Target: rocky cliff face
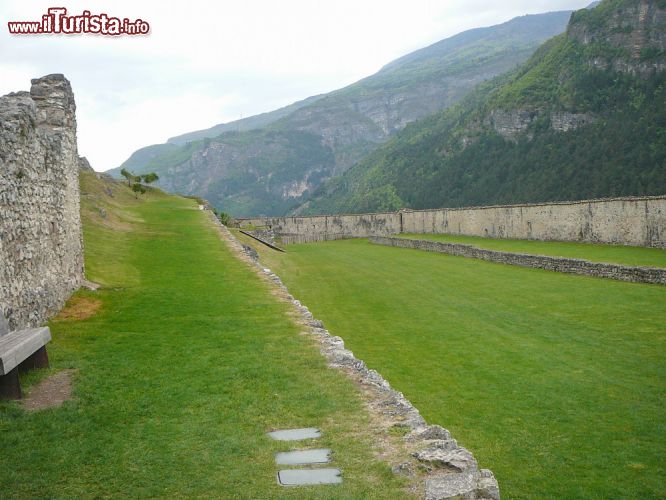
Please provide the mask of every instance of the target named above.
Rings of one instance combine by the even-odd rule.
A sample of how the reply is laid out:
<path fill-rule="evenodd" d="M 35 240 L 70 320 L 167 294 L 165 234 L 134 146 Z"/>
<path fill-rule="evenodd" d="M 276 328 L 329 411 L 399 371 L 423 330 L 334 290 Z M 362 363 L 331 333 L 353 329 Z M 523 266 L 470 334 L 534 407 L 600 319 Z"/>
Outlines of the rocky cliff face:
<path fill-rule="evenodd" d="M 459 100 L 473 86 L 497 74 L 491 71 L 487 73 L 481 71 L 469 75 L 464 79 L 446 78 L 436 81 L 415 83 L 408 88 L 398 90 L 391 88 L 376 90 L 369 94 L 356 95 L 355 90 L 341 91 L 319 101 L 315 105 L 300 109 L 276 125 L 304 131 L 320 136 L 322 145 L 331 149 L 335 156 L 335 166 L 331 175 L 339 175 L 413 121 L 449 107 Z"/>
<path fill-rule="evenodd" d="M 61 307 L 72 291 L 78 288 L 83 278 L 82 236 L 79 209 L 79 190 L 78 179 L 79 157 L 77 152 L 75 107 L 74 96 L 69 82 L 61 75 L 50 75 L 32 81 L 31 92 L 19 92 L 0 97 L 0 310 L 7 317 L 12 328 L 38 325 Z"/>
<path fill-rule="evenodd" d="M 590 58 L 589 65 L 603 69 L 610 68 L 617 71 L 645 77 L 666 70 L 666 8 L 664 2 L 653 0 L 637 0 L 632 2 L 607 2 L 601 6 L 598 12 L 593 11 L 574 16 L 568 30 L 568 36 L 587 46 L 604 45 L 616 49 Z M 602 16 L 606 17 L 601 23 Z"/>
<path fill-rule="evenodd" d="M 491 111 L 484 121 L 484 124 L 493 128 L 493 130 L 506 139 L 514 141 L 523 136 L 530 141 L 534 135 L 528 128 L 534 123 L 537 118 L 545 113 L 543 110 L 533 109 L 525 109 L 509 110 L 497 109 Z M 597 118 L 591 113 L 576 113 L 565 111 L 554 111 L 549 113 L 550 127 L 557 132 L 565 132 L 574 130 L 582 126 L 596 122 Z"/>
<path fill-rule="evenodd" d="M 331 149 L 322 145 L 320 136 L 303 131 L 258 130 L 241 133 L 228 133 L 213 141 L 207 141 L 206 147 L 195 149 L 187 160 L 160 171 L 160 186 L 171 191 L 202 196 L 217 207 L 223 207 L 233 213 L 268 213 L 285 212 L 297 204 L 305 193 L 320 183 L 322 179 L 331 176 L 335 165 L 335 160 Z"/>
<path fill-rule="evenodd" d="M 515 140 L 528 129 L 530 125 L 539 115 L 538 111 L 534 110 L 506 110 L 498 109 L 490 112 L 484 121 L 485 126 L 491 126 L 495 131 L 506 139 Z"/>
<path fill-rule="evenodd" d="M 566 35 L 568 39 L 585 47 L 580 52 L 590 68 L 597 70 L 618 72 L 643 78 L 648 78 L 666 69 L 666 5 L 654 0 L 637 0 L 629 2 L 617 0 L 604 2 L 593 9 L 584 9 L 573 14 Z M 553 102 L 544 102 L 539 105 L 532 103 L 528 106 L 511 109 L 493 108 L 482 120 L 484 126 L 490 127 L 504 138 L 515 142 L 521 137 L 531 140 L 534 135 L 532 126 L 539 117 L 546 116 L 552 129 L 559 132 L 567 132 L 598 121 L 598 116 L 591 112 L 581 112 L 556 109 L 572 105 L 570 101 L 557 103 L 554 110 Z M 462 134 L 465 146 L 474 141 L 471 134 Z M 571 75 L 559 74 L 558 79 L 563 86 Z M 479 130 L 478 123 L 469 129 Z"/>

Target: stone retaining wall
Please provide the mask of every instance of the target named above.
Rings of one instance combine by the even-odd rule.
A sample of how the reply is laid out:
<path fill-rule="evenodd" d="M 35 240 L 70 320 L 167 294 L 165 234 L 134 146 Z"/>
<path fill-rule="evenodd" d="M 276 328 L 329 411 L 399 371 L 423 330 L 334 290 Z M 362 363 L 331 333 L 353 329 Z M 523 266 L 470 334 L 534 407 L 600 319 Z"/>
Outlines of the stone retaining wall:
<path fill-rule="evenodd" d="M 238 219 L 241 228 L 246 225 L 265 226 L 273 230 L 277 236 L 286 244 L 297 243 L 308 243 L 349 238 L 396 234 L 401 231 L 401 217 L 399 213 L 379 213 L 375 214 L 368 214 L 329 216 L 288 217 L 274 217 L 251 219 Z"/>
<path fill-rule="evenodd" d="M 70 83 L 61 75 L 50 75 L 33 81 L 30 92 L 13 93 L 0 97 L 0 312 L 6 315 L 12 329 L 39 325 L 60 309 L 71 293 L 80 286 L 83 279 L 82 235 L 79 209 L 78 156 L 76 135 L 75 103 Z"/>
<path fill-rule="evenodd" d="M 604 199 L 534 204 L 424 210 L 403 210 L 399 212 L 366 214 L 300 217 L 270 217 L 238 220 L 240 225 L 268 226 L 286 243 L 305 243 L 347 238 L 381 236 L 402 233 L 423 233 L 450 234 L 502 238 L 590 242 L 666 248 L 666 196 Z"/>
<path fill-rule="evenodd" d="M 280 241 L 284 244 L 313 243 L 327 241 L 339 240 L 353 238 L 358 236 L 353 236 L 348 233 L 325 233 L 303 234 L 297 234 L 293 233 L 289 234 L 279 233 Z"/>
<path fill-rule="evenodd" d="M 407 212 L 403 214 L 403 233 L 439 233 L 500 238 L 590 242 L 666 248 L 666 196 L 656 197 L 603 199 L 569 202 L 454 209 L 442 209 Z"/>
<path fill-rule="evenodd" d="M 583 275 L 608 278 L 624 281 L 657 284 L 666 284 L 666 269 L 659 268 L 637 267 L 624 266 L 616 264 L 600 263 L 577 259 L 506 252 L 485 249 L 463 244 L 401 238 L 383 237 L 374 237 L 370 239 L 371 243 L 402 248 L 408 248 L 473 258 L 499 263 Z"/>

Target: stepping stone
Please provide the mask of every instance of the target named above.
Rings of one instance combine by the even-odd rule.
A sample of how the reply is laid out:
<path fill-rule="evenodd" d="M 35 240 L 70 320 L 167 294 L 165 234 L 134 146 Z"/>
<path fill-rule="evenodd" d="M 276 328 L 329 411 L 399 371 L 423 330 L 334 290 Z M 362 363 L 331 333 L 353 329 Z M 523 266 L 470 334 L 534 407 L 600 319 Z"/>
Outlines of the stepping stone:
<path fill-rule="evenodd" d="M 341 470 L 331 468 L 329 469 L 313 469 L 309 470 L 303 469 L 281 470 L 278 473 L 278 484 L 285 486 L 318 485 L 323 484 L 338 484 L 342 483 Z"/>
<path fill-rule="evenodd" d="M 315 428 L 303 428 L 299 429 L 279 430 L 270 432 L 267 435 L 275 440 L 286 441 L 291 441 L 309 439 L 315 439 L 321 437 L 321 433 L 319 429 Z"/>
<path fill-rule="evenodd" d="M 275 460 L 278 465 L 295 465 L 318 464 L 330 462 L 331 449 L 313 449 L 311 450 L 300 450 L 288 452 L 281 452 L 276 454 Z"/>

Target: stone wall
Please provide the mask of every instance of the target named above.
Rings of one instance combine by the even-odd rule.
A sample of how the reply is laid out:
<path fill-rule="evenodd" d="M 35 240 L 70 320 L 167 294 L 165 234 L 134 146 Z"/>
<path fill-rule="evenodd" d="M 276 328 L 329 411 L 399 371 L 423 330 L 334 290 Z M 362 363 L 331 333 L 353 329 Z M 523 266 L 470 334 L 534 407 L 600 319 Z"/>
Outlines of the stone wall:
<path fill-rule="evenodd" d="M 78 157 L 76 135 L 75 102 L 69 81 L 59 74 L 32 80 L 31 92 L 13 93 L 0 97 L 0 313 L 5 313 L 12 329 L 39 325 L 60 309 L 71 293 L 80 286 L 83 279 L 82 237 L 79 208 Z"/>
<path fill-rule="evenodd" d="M 608 278 L 624 281 L 657 284 L 666 284 L 666 269 L 658 268 L 624 266 L 617 264 L 600 263 L 577 259 L 497 251 L 484 249 L 464 244 L 402 238 L 380 237 L 373 237 L 370 241 L 375 244 L 404 248 L 408 248 L 479 259 L 493 262 L 574 274 Z"/>
<path fill-rule="evenodd" d="M 284 217 L 249 219 L 240 219 L 241 225 L 267 226 L 274 230 L 275 234 L 281 238 L 282 242 L 286 244 L 295 243 L 306 243 L 330 240 L 360 237 L 365 237 L 373 235 L 388 235 L 400 232 L 400 226 L 401 215 L 397 213 L 378 213 L 376 214 L 367 214 L 332 216 L 290 217 Z"/>
<path fill-rule="evenodd" d="M 534 204 L 448 209 L 418 210 L 407 210 L 391 213 L 303 217 L 275 217 L 239 220 L 240 225 L 270 226 L 284 243 L 302 243 L 344 238 L 379 236 L 401 233 L 422 233 L 453 234 L 500 238 L 593 242 L 666 248 L 666 196 L 636 198 L 622 198 Z"/>
<path fill-rule="evenodd" d="M 666 196 L 656 197 L 589 200 L 575 202 L 486 207 L 463 209 L 446 209 L 406 212 L 403 218 L 403 232 L 455 234 L 499 238 L 592 242 L 641 246 L 666 247 Z"/>

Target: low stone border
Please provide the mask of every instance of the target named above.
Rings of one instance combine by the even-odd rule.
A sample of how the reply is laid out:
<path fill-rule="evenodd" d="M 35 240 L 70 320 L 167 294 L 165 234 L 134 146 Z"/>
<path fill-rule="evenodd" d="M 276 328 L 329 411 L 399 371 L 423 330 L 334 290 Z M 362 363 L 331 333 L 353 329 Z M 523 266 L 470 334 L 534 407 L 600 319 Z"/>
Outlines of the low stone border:
<path fill-rule="evenodd" d="M 239 243 L 226 227 L 213 217 L 227 243 L 238 252 L 243 252 L 261 273 L 287 294 L 287 298 L 291 303 L 320 345 L 320 351 L 330 366 L 341 370 L 364 388 L 369 396 L 369 408 L 391 422 L 392 427 L 405 428 L 405 441 L 414 452 L 402 462 L 393 467 L 394 473 L 412 476 L 419 472 L 424 474 L 425 500 L 434 500 L 453 498 L 484 499 L 500 500 L 499 486 L 492 472 L 486 469 L 480 469 L 472 454 L 453 439 L 449 431 L 437 425 L 428 425 L 419 412 L 400 392 L 393 389 L 390 385 L 377 371 L 370 369 L 349 350 L 345 348 L 343 339 L 328 332 L 321 321 L 315 318 L 306 306 L 289 294 L 286 287 L 278 276 L 269 269 L 262 266 L 255 251 Z"/>
<path fill-rule="evenodd" d="M 617 264 L 594 262 L 578 259 L 498 251 L 485 249 L 465 244 L 440 242 L 436 241 L 389 237 L 371 237 L 370 242 L 376 244 L 404 248 L 408 248 L 479 259 L 493 262 L 581 275 L 608 278 L 623 281 L 656 284 L 666 284 L 666 269 L 661 268 L 625 266 Z"/>

